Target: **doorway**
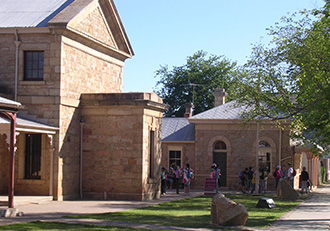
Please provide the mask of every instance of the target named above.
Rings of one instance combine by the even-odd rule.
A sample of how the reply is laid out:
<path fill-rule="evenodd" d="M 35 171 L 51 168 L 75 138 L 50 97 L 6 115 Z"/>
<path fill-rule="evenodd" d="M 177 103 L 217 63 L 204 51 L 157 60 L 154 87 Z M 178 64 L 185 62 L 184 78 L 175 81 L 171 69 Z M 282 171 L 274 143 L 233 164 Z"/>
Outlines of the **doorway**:
<path fill-rule="evenodd" d="M 214 146 L 213 151 L 213 163 L 216 163 L 220 168 L 221 172 L 221 176 L 220 180 L 221 184 L 221 187 L 226 187 L 227 185 L 227 147 L 225 143 L 221 141 L 217 141 Z"/>

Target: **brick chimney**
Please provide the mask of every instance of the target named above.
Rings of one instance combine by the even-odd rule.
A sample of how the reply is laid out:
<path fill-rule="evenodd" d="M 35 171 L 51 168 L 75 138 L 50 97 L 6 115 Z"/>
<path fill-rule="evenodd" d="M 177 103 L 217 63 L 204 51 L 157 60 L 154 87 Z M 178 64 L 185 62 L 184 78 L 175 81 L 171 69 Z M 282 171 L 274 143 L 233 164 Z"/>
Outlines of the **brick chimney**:
<path fill-rule="evenodd" d="M 192 112 L 193 104 L 191 103 L 185 103 L 184 106 L 185 106 L 185 110 L 186 110 L 184 114 L 184 117 L 187 118 L 191 117 L 192 116 Z"/>
<path fill-rule="evenodd" d="M 215 103 L 214 101 L 215 107 L 218 106 L 225 104 L 225 97 L 227 96 L 227 92 L 226 94 L 225 89 L 221 88 L 217 88 L 213 93 L 214 99 L 215 97 Z"/>

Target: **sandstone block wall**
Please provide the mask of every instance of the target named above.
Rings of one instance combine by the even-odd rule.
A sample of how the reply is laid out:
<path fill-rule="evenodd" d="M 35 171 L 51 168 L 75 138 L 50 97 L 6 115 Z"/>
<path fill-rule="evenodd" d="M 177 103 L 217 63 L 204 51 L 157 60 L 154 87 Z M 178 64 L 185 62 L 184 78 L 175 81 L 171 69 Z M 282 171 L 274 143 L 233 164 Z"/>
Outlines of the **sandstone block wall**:
<path fill-rule="evenodd" d="M 121 199 L 140 200 L 149 199 L 157 195 L 160 181 L 156 177 L 150 180 L 149 173 L 150 130 L 154 131 L 155 138 L 154 159 L 154 166 L 158 166 L 160 162 L 160 134 L 159 130 L 162 111 L 155 111 L 145 107 L 145 102 L 150 100 L 145 98 L 146 101 L 134 101 L 134 93 L 130 94 L 121 94 L 83 95 L 82 102 L 82 115 L 85 121 L 83 140 L 83 194 L 85 198 L 102 199 Z M 158 176 L 159 169 L 155 168 L 155 176 Z M 137 95 L 143 96 L 143 93 Z"/>
<path fill-rule="evenodd" d="M 200 188 L 204 188 L 204 179 L 209 176 L 209 170 L 213 160 L 213 146 L 216 141 L 221 140 L 225 142 L 227 146 L 227 187 L 232 188 L 239 188 L 240 182 L 238 176 L 239 172 L 250 166 L 255 167 L 256 155 L 256 127 L 254 126 L 242 128 L 241 125 L 218 125 L 214 124 L 210 125 L 204 124 L 196 124 L 196 142 L 195 163 L 193 164 L 195 167 L 195 180 L 194 178 L 195 187 Z M 260 141 L 265 141 L 271 144 L 271 167 L 270 172 L 272 172 L 279 162 L 279 130 L 271 124 L 266 126 L 263 126 L 260 132 Z M 282 159 L 291 155 L 287 148 L 289 145 L 289 141 L 288 130 L 285 130 L 282 135 Z M 270 176 L 268 182 L 268 188 L 270 189 L 274 187 L 274 180 L 272 176 Z"/>

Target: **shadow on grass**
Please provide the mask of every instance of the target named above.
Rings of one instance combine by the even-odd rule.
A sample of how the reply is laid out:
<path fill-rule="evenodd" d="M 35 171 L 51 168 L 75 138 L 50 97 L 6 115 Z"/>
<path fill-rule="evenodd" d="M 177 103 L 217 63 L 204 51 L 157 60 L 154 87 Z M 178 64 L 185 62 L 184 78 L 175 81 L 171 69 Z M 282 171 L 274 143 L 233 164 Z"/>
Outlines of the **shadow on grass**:
<path fill-rule="evenodd" d="M 145 230 L 143 229 L 138 229 L 123 227 L 100 226 L 89 225 L 71 224 L 60 223 L 48 222 L 40 222 L 36 221 L 38 222 L 34 222 L 15 224 L 4 226 L 0 226 L 0 230 L 9 230 L 14 231 L 12 230 L 27 231 L 31 231 L 52 230 L 70 230 L 89 231 L 106 231 L 110 230 L 117 231 L 130 231 Z"/>
<path fill-rule="evenodd" d="M 74 218 L 83 218 L 96 219 L 110 221 L 136 223 L 153 224 L 196 228 L 209 227 L 211 223 L 211 205 L 212 197 L 206 196 L 185 199 L 178 201 L 174 201 L 148 207 L 120 212 L 112 213 L 89 215 L 77 216 Z M 274 195 L 266 195 L 258 197 L 249 195 L 227 195 L 228 198 L 238 203 L 242 204 L 248 209 L 249 217 L 245 226 L 250 227 L 267 227 L 285 213 L 289 211 L 301 202 L 299 201 L 295 202 L 289 201 L 276 201 L 277 208 L 273 209 L 261 208 L 256 208 L 257 203 L 260 198 L 265 197 L 276 199 Z"/>

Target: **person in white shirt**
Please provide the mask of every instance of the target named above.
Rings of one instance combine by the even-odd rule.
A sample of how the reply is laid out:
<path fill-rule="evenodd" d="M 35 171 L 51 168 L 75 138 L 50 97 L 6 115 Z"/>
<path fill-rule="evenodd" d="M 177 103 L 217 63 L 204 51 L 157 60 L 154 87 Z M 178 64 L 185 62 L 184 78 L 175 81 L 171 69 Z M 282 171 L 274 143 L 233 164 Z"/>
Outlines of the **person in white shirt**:
<path fill-rule="evenodd" d="M 294 178 L 293 173 L 293 169 L 291 163 L 288 163 L 288 176 L 289 184 L 293 189 L 293 180 Z"/>

